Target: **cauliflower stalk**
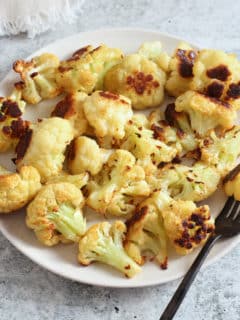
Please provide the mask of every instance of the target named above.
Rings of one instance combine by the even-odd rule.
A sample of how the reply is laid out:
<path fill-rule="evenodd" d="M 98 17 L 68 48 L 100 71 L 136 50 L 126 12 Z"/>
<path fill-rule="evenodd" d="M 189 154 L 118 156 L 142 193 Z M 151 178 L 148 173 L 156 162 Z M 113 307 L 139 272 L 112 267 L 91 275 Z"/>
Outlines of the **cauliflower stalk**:
<path fill-rule="evenodd" d="M 0 213 L 9 213 L 17 210 L 23 207 L 34 197 L 41 187 L 40 176 L 38 172 L 34 167 L 28 166 L 23 166 L 19 171 L 19 173 L 13 173 L 6 170 L 2 167 L 0 167 Z"/>
<path fill-rule="evenodd" d="M 59 182 L 46 185 L 41 189 L 32 202 L 28 205 L 27 212 L 26 223 L 29 228 L 33 229 L 39 241 L 45 245 L 52 246 L 60 242 L 66 243 L 67 242 L 77 242 L 81 236 L 86 232 L 86 222 L 81 210 L 84 204 L 84 199 L 80 190 L 73 184 L 66 182 Z"/>
<path fill-rule="evenodd" d="M 227 131 L 224 135 L 220 136 L 216 135 L 214 131 L 211 132 L 210 136 L 202 140 L 200 144 L 201 156 L 202 161 L 206 162 L 208 165 L 212 165 L 216 167 L 220 174 L 223 176 L 234 167 L 237 159 L 240 154 L 240 126 L 234 126 L 232 129 Z"/>
<path fill-rule="evenodd" d="M 149 195 L 150 189 L 145 180 L 145 174 L 143 169 L 139 166 L 135 164 L 135 158 L 130 152 L 123 150 L 116 150 L 109 158 L 100 173 L 93 178 L 87 185 L 88 193 L 86 204 L 93 209 L 102 214 L 111 215 L 122 216 L 132 213 L 135 209 L 137 203 L 144 197 Z"/>
<path fill-rule="evenodd" d="M 126 225 L 121 221 L 115 221 L 112 225 L 108 222 L 104 222 L 96 224 L 89 228 L 79 243 L 79 251 L 78 258 L 79 262 L 83 265 L 88 265 L 93 262 L 96 261 L 109 265 L 115 268 L 121 272 L 127 277 L 130 278 L 134 276 L 141 271 L 141 268 L 129 257 L 124 249 L 123 245 L 124 235 L 126 231 Z"/>
<path fill-rule="evenodd" d="M 32 104 L 37 104 L 43 99 L 47 99 L 52 98 L 58 95 L 61 91 L 59 87 L 56 82 L 56 75 L 59 64 L 59 58 L 53 54 L 48 53 L 44 53 L 39 56 L 35 57 L 30 61 L 18 60 L 14 63 L 13 67 L 14 71 L 20 74 L 22 81 L 16 84 L 22 91 L 22 95 L 25 101 Z"/>

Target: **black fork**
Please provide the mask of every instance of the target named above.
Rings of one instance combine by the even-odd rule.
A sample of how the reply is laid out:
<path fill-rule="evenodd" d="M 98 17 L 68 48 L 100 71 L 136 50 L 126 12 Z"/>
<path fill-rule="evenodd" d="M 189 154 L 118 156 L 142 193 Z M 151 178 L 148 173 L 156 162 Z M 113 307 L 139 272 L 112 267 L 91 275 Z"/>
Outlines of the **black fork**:
<path fill-rule="evenodd" d="M 209 238 L 200 252 L 187 273 L 183 279 L 174 295 L 159 320 L 169 320 L 173 319 L 173 318 L 190 287 L 196 276 L 199 270 L 206 258 L 210 250 L 216 242 L 221 238 L 226 238 L 234 236 L 240 233 L 240 201 L 236 201 L 233 197 L 229 197 L 222 210 L 217 218 L 215 222 L 216 227 L 214 232 Z"/>

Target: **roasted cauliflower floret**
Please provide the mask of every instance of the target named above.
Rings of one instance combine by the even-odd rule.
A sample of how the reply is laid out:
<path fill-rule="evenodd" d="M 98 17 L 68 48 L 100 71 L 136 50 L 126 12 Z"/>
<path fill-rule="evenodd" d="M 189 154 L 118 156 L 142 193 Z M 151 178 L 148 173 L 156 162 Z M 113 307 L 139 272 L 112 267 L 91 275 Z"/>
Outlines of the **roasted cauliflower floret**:
<path fill-rule="evenodd" d="M 169 61 L 170 63 L 170 58 L 168 54 L 162 50 L 162 45 L 160 41 L 154 41 L 150 42 L 146 42 L 141 45 L 138 51 L 139 54 L 154 62 L 162 69 L 166 72 L 168 71 Z"/>
<path fill-rule="evenodd" d="M 52 98 L 58 95 L 61 91 L 56 81 L 56 75 L 59 64 L 59 58 L 53 54 L 48 53 L 44 53 L 39 56 L 35 57 L 30 61 L 18 60 L 14 63 L 13 67 L 14 71 L 20 74 L 22 81 L 17 83 L 18 88 L 21 88 L 23 97 L 25 101 L 32 104 L 36 104 L 43 99 L 47 99 Z"/>
<path fill-rule="evenodd" d="M 221 177 L 217 169 L 214 167 L 204 163 L 205 162 L 197 162 L 192 166 L 188 166 L 180 164 L 168 164 L 154 174 L 146 178 L 146 180 L 151 187 L 152 190 L 157 190 L 161 189 L 167 191 L 173 198 L 178 199 L 196 201 L 200 201 L 208 198 L 211 194 L 215 192 L 218 186 Z"/>
<path fill-rule="evenodd" d="M 170 61 L 169 66 L 169 70 L 170 74 L 167 80 L 166 85 L 166 89 L 169 95 L 176 97 L 182 94 L 186 91 L 190 89 L 190 85 L 192 81 L 193 77 L 193 68 L 195 60 L 197 56 L 197 51 L 187 44 L 183 42 L 181 42 L 176 49 L 174 54 Z"/>
<path fill-rule="evenodd" d="M 118 63 L 122 60 L 123 54 L 121 50 L 116 48 L 109 48 L 104 45 L 102 45 L 94 49 L 89 46 L 83 48 L 79 50 L 69 59 L 60 63 L 59 70 L 56 77 L 58 85 L 63 88 L 64 92 L 73 93 L 76 91 L 82 91 L 89 94 L 95 90 L 103 89 L 103 80 L 106 73 L 111 67 Z"/>
<path fill-rule="evenodd" d="M 125 150 L 116 150 L 109 158 L 106 164 L 104 164 L 103 168 L 99 174 L 94 177 L 92 181 L 89 182 L 87 187 L 89 195 L 85 203 L 90 207 L 101 214 L 110 215 L 123 216 L 132 213 L 135 209 L 136 205 L 141 201 L 142 197 L 148 196 L 151 190 L 145 180 L 145 175 L 144 171 L 140 166 L 136 165 L 134 156 L 129 152 Z"/>
<path fill-rule="evenodd" d="M 234 124 L 237 115 L 236 113 L 230 104 L 222 102 L 221 101 L 193 91 L 187 91 L 176 99 L 175 104 L 177 112 L 186 112 L 189 116 L 192 129 L 201 136 L 205 135 L 212 129 L 219 127 L 226 129 L 230 129 Z"/>
<path fill-rule="evenodd" d="M 121 145 L 121 148 L 130 151 L 136 158 L 139 164 L 142 165 L 146 173 L 147 174 L 155 170 L 152 166 L 156 167 L 159 163 L 164 162 L 170 162 L 181 150 L 181 146 L 177 141 L 170 141 L 172 136 L 165 134 L 164 130 L 158 125 L 152 125 L 151 128 L 147 118 L 143 115 L 134 115 L 132 119 L 128 123 L 125 128 L 126 133 Z M 165 142 L 169 141 L 169 145 Z M 171 135 L 175 133 L 172 131 Z"/>
<path fill-rule="evenodd" d="M 240 164 L 236 167 L 225 176 L 223 180 L 223 188 L 227 196 L 234 196 L 235 199 L 239 201 L 240 201 Z"/>
<path fill-rule="evenodd" d="M 86 222 L 81 210 L 84 204 L 84 200 L 81 191 L 73 184 L 65 182 L 59 182 L 61 183 L 49 184 L 43 187 L 42 188 L 27 208 L 26 224 L 31 229 L 33 229 L 39 241 L 45 245 L 52 246 L 60 242 L 66 243 L 69 242 L 77 242 L 81 236 L 86 232 Z"/>
<path fill-rule="evenodd" d="M 201 158 L 206 164 L 215 166 L 221 175 L 224 176 L 231 170 L 232 170 L 235 165 L 237 159 L 240 154 L 240 126 L 234 126 L 231 130 L 227 131 L 223 136 L 217 136 L 215 132 L 211 132 L 209 136 L 202 140 L 200 144 Z"/>
<path fill-rule="evenodd" d="M 163 225 L 163 220 L 161 215 L 159 211 L 154 202 L 150 197 L 142 203 L 130 219 L 126 222 L 127 228 L 126 238 L 124 242 L 124 247 L 130 257 L 134 258 L 134 261 L 141 265 L 145 263 L 145 256 L 143 255 L 150 253 L 150 259 L 155 258 L 157 262 L 158 262 L 162 269 L 166 269 L 168 260 L 167 251 L 167 241 L 165 231 Z"/>
<path fill-rule="evenodd" d="M 89 180 L 89 174 L 86 172 L 79 174 L 69 174 L 66 172 L 63 171 L 59 174 L 55 176 L 54 176 L 49 179 L 48 180 L 46 184 L 50 184 L 62 182 L 66 182 L 70 183 L 74 185 L 78 188 L 81 189 L 85 186 L 86 186 Z"/>
<path fill-rule="evenodd" d="M 177 252 L 182 255 L 185 255 L 189 253 L 196 247 L 203 244 L 207 239 L 210 234 L 214 231 L 214 223 L 210 215 L 209 207 L 206 205 L 197 207 L 194 202 L 190 201 L 185 201 L 178 199 L 180 200 L 174 200 L 169 203 L 169 206 L 166 206 L 162 212 L 162 216 L 163 218 L 165 231 L 170 241 L 174 247 Z"/>
<path fill-rule="evenodd" d="M 19 171 L 19 173 L 13 173 L 8 171 L 1 167 L 0 168 L 0 213 L 7 213 L 18 210 L 26 205 L 35 195 L 41 187 L 40 178 L 38 171 L 34 168 L 30 166 L 23 166 Z"/>
<path fill-rule="evenodd" d="M 37 123 L 32 125 L 30 129 L 26 131 L 19 141 L 16 148 L 17 156 L 16 163 L 18 168 L 24 165 L 32 165 L 38 170 L 41 176 L 41 181 L 44 182 L 51 177 L 60 173 L 62 169 L 64 158 L 64 154 L 67 144 L 69 144 L 73 137 L 73 129 L 69 121 L 61 118 L 53 117 L 54 118 L 44 119 Z"/>
<path fill-rule="evenodd" d="M 139 54 L 133 54 L 125 57 L 122 62 L 116 65 L 107 72 L 104 81 L 104 88 L 112 92 L 124 95 L 130 99 L 134 109 L 142 109 L 159 106 L 163 102 L 164 96 L 164 87 L 166 79 L 165 72 L 153 62 Z"/>
<path fill-rule="evenodd" d="M 76 137 L 89 132 L 90 130 L 87 119 L 86 119 L 83 108 L 83 103 L 87 96 L 85 93 L 81 92 L 74 92 L 76 93 L 69 94 L 62 100 L 58 103 L 57 104 L 51 114 L 52 117 L 58 117 L 66 119 L 70 121 L 74 129 L 74 136 Z"/>
<path fill-rule="evenodd" d="M 123 247 L 124 235 L 126 231 L 126 225 L 121 221 L 115 221 L 112 225 L 108 222 L 104 222 L 96 224 L 89 228 L 79 243 L 79 250 L 78 259 L 81 264 L 86 266 L 95 261 L 103 263 L 111 266 L 122 272 L 126 277 L 130 278 L 134 276 L 141 271 L 141 268 L 128 256 Z"/>
<path fill-rule="evenodd" d="M 133 112 L 131 107 L 131 103 L 129 99 L 123 96 L 104 91 L 95 91 L 92 95 L 87 97 L 84 102 L 83 105 L 85 116 L 89 123 L 94 129 L 95 133 L 98 138 L 104 138 L 108 137 L 114 141 L 123 138 L 125 134 L 125 126 L 128 121 L 132 118 Z"/>
<path fill-rule="evenodd" d="M 197 91 L 202 92 L 207 95 L 227 102 L 233 105 L 238 110 L 240 106 L 240 63 L 236 56 L 237 55 L 226 53 L 220 50 L 201 50 L 195 62 L 193 69 L 194 78 L 190 88 Z"/>
<path fill-rule="evenodd" d="M 68 168 L 72 174 L 76 174 L 83 173 L 87 171 L 92 175 L 95 175 L 100 172 L 104 163 L 107 161 L 113 150 L 106 150 L 99 147 L 95 140 L 84 136 L 79 136 L 81 137 L 76 138 L 72 141 L 68 150 L 68 156 L 67 154 L 68 162 Z"/>

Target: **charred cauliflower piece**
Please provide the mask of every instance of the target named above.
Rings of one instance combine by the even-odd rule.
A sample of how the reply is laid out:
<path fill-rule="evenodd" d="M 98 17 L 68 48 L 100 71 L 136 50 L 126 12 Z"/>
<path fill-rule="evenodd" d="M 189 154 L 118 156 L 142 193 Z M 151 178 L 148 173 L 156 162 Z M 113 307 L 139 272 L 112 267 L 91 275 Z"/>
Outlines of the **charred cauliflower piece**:
<path fill-rule="evenodd" d="M 55 117 L 54 118 L 44 119 L 37 123 L 31 126 L 31 129 L 27 130 L 24 135 L 20 139 L 16 148 L 17 156 L 16 163 L 18 169 L 25 165 L 30 165 L 35 167 L 40 173 L 42 182 L 46 182 L 51 177 L 60 173 L 62 169 L 64 158 L 64 152 L 68 143 L 73 139 L 73 130 L 70 121 Z"/>
<path fill-rule="evenodd" d="M 107 72 L 104 81 L 104 88 L 112 92 L 124 95 L 130 99 L 134 109 L 142 109 L 159 106 L 163 102 L 164 96 L 164 87 L 166 79 L 165 72 L 161 69 L 153 62 L 139 54 L 133 54 L 125 57 L 122 62 L 116 65 Z"/>
<path fill-rule="evenodd" d="M 125 128 L 126 133 L 121 145 L 121 148 L 130 151 L 136 158 L 139 164 L 142 165 L 146 173 L 152 172 L 157 165 L 162 162 L 168 162 L 172 161 L 181 150 L 181 145 L 177 141 L 176 137 L 177 136 L 173 137 L 175 131 L 168 132 L 159 126 L 154 124 L 151 126 L 146 117 L 143 114 L 139 115 L 134 115 L 132 119 L 128 123 Z M 171 141 L 172 137 L 176 141 Z"/>
<path fill-rule="evenodd" d="M 39 192 L 35 198 L 29 205 L 27 209 L 26 223 L 29 228 L 33 229 L 39 241 L 45 245 L 52 246 L 60 242 L 66 243 L 69 242 L 78 242 L 80 237 L 86 232 L 86 222 L 81 210 L 84 204 L 84 200 L 81 192 L 74 184 L 62 182 L 60 183 L 50 184 L 43 187 Z"/>
<path fill-rule="evenodd" d="M 158 208 L 154 202 L 154 195 L 149 198 L 141 203 L 131 218 L 126 222 L 127 228 L 126 238 L 124 242 L 124 246 L 129 256 L 133 258 L 135 262 L 141 265 L 145 263 L 145 254 L 150 252 L 151 258 L 155 258 L 157 262 L 158 262 L 162 269 L 166 269 L 168 260 L 167 251 L 167 241 L 165 231 L 163 225 L 163 220 L 160 212 Z"/>
<path fill-rule="evenodd" d="M 79 250 L 78 259 L 81 264 L 86 266 L 95 261 L 109 265 L 115 268 L 121 272 L 127 277 L 130 278 L 134 276 L 141 271 L 141 268 L 128 256 L 123 247 L 124 235 L 126 231 L 126 225 L 121 221 L 115 221 L 112 225 L 108 222 L 104 222 L 96 224 L 89 228 L 79 243 Z"/>
<path fill-rule="evenodd" d="M 168 71 L 168 67 L 170 60 L 170 58 L 168 54 L 162 50 L 162 45 L 160 41 L 154 41 L 150 42 L 146 42 L 141 45 L 138 51 L 139 54 L 154 62 L 162 69 L 166 72 Z"/>
<path fill-rule="evenodd" d="M 19 171 L 19 173 L 13 173 L 6 170 L 0 166 L 0 213 L 9 213 L 17 210 L 25 206 L 35 195 L 41 187 L 40 178 L 38 171 L 34 168 L 30 166 L 23 166 Z"/>
<path fill-rule="evenodd" d="M 76 93 L 69 94 L 62 100 L 57 104 L 51 114 L 52 117 L 58 117 L 69 120 L 71 123 L 74 129 L 74 136 L 76 137 L 88 132 L 90 131 L 89 127 L 88 122 L 85 116 L 83 108 L 83 103 L 87 96 L 85 93 L 81 92 L 74 92 Z"/>
<path fill-rule="evenodd" d="M 218 186 L 221 177 L 217 169 L 214 167 L 204 163 L 205 162 L 197 162 L 192 166 L 188 166 L 180 164 L 167 164 L 155 174 L 150 176 L 146 179 L 152 190 L 157 190 L 161 189 L 167 192 L 175 199 L 187 200 L 196 201 L 200 201 L 208 198 L 211 194 L 215 192 Z"/>
<path fill-rule="evenodd" d="M 227 196 L 234 196 L 234 198 L 238 201 L 240 201 L 240 164 L 236 167 L 225 176 L 223 180 L 223 188 Z"/>
<path fill-rule="evenodd" d="M 22 81 L 17 83 L 17 87 L 21 89 L 24 100 L 32 104 L 36 104 L 43 99 L 47 99 L 52 98 L 58 95 L 61 91 L 59 87 L 56 82 L 56 75 L 59 64 L 59 58 L 53 54 L 48 53 L 44 53 L 39 56 L 35 57 L 30 61 L 18 60 L 14 63 L 13 67 L 14 71 L 20 74 Z"/>
<path fill-rule="evenodd" d="M 83 103 L 83 107 L 86 118 L 91 126 L 93 127 L 96 135 L 99 139 L 109 137 L 114 143 L 114 140 L 122 139 L 125 134 L 125 126 L 127 122 L 132 118 L 133 112 L 131 107 L 131 103 L 129 99 L 123 96 L 104 91 L 95 91 L 92 95 L 87 97 Z"/>
<path fill-rule="evenodd" d="M 106 150 L 99 147 L 95 140 L 84 136 L 79 137 L 74 139 L 71 144 L 69 148 L 67 158 L 68 156 L 68 168 L 72 174 L 79 174 L 88 171 L 91 175 L 95 175 L 100 172 L 104 163 L 108 160 L 109 157 L 113 150 Z"/>
<path fill-rule="evenodd" d="M 206 164 L 215 166 L 221 175 L 224 176 L 231 170 L 232 170 L 235 165 L 237 159 L 240 154 L 240 126 L 234 126 L 231 130 L 227 131 L 223 136 L 217 136 L 215 132 L 211 132 L 209 136 L 202 140 L 200 144 L 201 158 Z"/>
<path fill-rule="evenodd" d="M 87 205 L 96 211 L 102 214 L 120 216 L 128 215 L 134 211 L 137 204 L 141 201 L 142 197 L 149 195 L 150 189 L 145 180 L 145 174 L 143 169 L 139 166 L 135 164 L 135 158 L 130 152 L 123 150 L 116 150 L 109 158 L 106 164 L 104 164 L 103 168 L 99 174 L 94 177 L 92 181 L 89 182 L 87 187 L 89 195 L 86 201 Z"/>
<path fill-rule="evenodd" d="M 182 95 L 177 98 L 175 102 L 177 112 L 186 112 L 189 116 L 192 129 L 201 136 L 205 135 L 212 129 L 219 127 L 226 129 L 230 129 L 234 124 L 237 114 L 236 113 L 230 104 L 221 101 L 214 98 L 206 97 L 208 96 L 192 91 L 187 91 Z"/>
<path fill-rule="evenodd" d="M 214 223 L 211 218 L 209 208 L 207 205 L 196 207 L 195 203 L 191 201 L 174 200 L 169 203 L 169 206 L 165 207 L 162 211 L 162 216 L 163 218 L 165 231 L 170 241 L 174 247 L 177 252 L 182 255 L 189 254 L 192 250 L 205 242 L 210 234 L 214 231 Z"/>
<path fill-rule="evenodd" d="M 218 50 L 201 50 L 195 62 L 193 70 L 194 78 L 191 87 L 192 89 L 197 91 L 202 92 L 207 95 L 227 102 L 233 105 L 235 109 L 239 109 L 240 105 L 240 63 L 237 58 L 235 54 L 228 54 L 222 51 Z"/>
<path fill-rule="evenodd" d="M 169 95 L 172 96 L 177 97 L 182 94 L 186 91 L 190 89 L 190 85 L 193 79 L 193 68 L 197 55 L 197 51 L 187 44 L 183 42 L 181 42 L 176 49 L 174 54 L 170 61 L 169 66 L 169 71 L 170 75 L 166 83 L 166 89 Z"/>
<path fill-rule="evenodd" d="M 11 148 L 15 147 L 19 139 L 24 133 L 27 130 L 29 123 L 21 118 L 23 112 L 25 107 L 25 102 L 21 100 L 21 95 L 16 88 L 10 96 L 6 98 L 0 97 L 0 153 L 8 150 Z"/>
<path fill-rule="evenodd" d="M 106 73 L 111 67 L 118 63 L 122 60 L 123 54 L 121 50 L 116 48 L 109 48 L 104 45 L 102 45 L 94 49 L 90 46 L 85 47 L 79 50 L 69 59 L 60 63 L 59 70 L 56 77 L 58 85 L 63 88 L 64 92 L 73 93 L 77 91 L 81 91 L 89 94 L 95 90 L 103 89 L 103 80 Z"/>

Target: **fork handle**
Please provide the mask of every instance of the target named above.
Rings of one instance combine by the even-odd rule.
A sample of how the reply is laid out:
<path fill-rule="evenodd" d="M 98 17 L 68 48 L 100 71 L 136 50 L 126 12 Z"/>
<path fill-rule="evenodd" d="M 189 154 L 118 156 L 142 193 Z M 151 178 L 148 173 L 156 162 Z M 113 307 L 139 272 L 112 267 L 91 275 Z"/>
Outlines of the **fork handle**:
<path fill-rule="evenodd" d="M 212 234 L 207 241 L 195 260 L 187 273 L 183 279 L 174 295 L 160 318 L 160 320 L 169 320 L 173 319 L 173 318 L 190 287 L 196 276 L 199 270 L 206 258 L 211 249 L 215 243 L 215 242 L 221 238 L 221 235 Z"/>

